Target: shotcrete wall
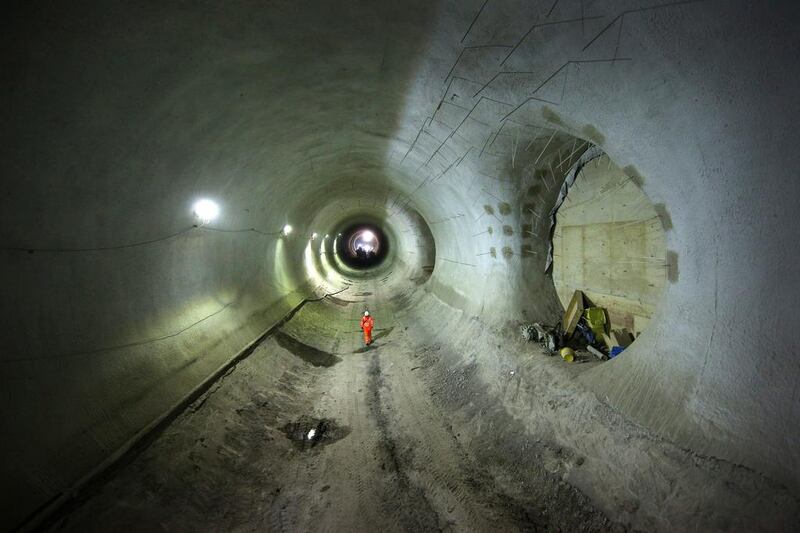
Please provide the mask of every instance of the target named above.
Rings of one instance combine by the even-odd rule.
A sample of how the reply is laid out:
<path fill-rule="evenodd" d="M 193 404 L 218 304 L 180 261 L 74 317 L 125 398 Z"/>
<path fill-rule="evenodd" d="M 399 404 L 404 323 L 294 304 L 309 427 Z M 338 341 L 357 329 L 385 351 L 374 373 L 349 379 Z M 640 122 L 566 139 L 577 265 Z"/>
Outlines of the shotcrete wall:
<path fill-rule="evenodd" d="M 798 367 L 793 308 L 800 278 L 796 246 L 800 229 L 793 211 L 800 189 L 789 171 L 797 159 L 789 135 L 798 116 L 796 50 L 797 9 L 791 2 L 700 2 L 661 5 L 636 2 L 490 2 L 477 2 L 225 3 L 135 5 L 92 1 L 62 7 L 27 3 L 3 20 L 2 88 L 0 254 L 4 285 L 0 306 L 3 461 L 4 526 L 18 524 L 85 474 L 315 288 L 303 270 L 303 251 L 316 216 L 330 199 L 372 202 L 379 196 L 388 220 L 399 208 L 419 213 L 435 240 L 435 264 L 427 295 L 494 328 L 519 320 L 556 320 L 561 311 L 552 281 L 545 273 L 546 217 L 574 150 L 586 141 L 597 145 L 638 182 L 651 200 L 665 205 L 668 281 L 662 304 L 642 337 L 621 357 L 581 376 L 588 387 L 632 419 L 689 449 L 747 465 L 798 489 Z M 219 200 L 223 215 L 209 228 L 192 228 L 191 201 L 204 195 Z M 277 233 L 287 221 L 297 229 L 294 238 L 282 240 Z"/>
<path fill-rule="evenodd" d="M 492 275 L 504 262 L 485 254 L 490 243 L 471 237 L 483 230 L 481 206 L 497 201 L 520 205 L 524 188 L 506 190 L 488 176 L 513 176 L 523 149 L 537 134 L 530 126 L 551 127 L 596 143 L 639 184 L 654 203 L 665 205 L 668 282 L 661 305 L 643 336 L 622 357 L 582 376 L 587 386 L 636 421 L 691 450 L 744 464 L 798 489 L 797 417 L 800 407 L 795 390 L 800 368 L 793 360 L 798 346 L 792 334 L 797 319 L 789 312 L 799 284 L 795 243 L 800 227 L 790 212 L 798 196 L 798 181 L 787 176 L 785 168 L 796 156 L 776 132 L 791 131 L 799 106 L 792 96 L 800 80 L 788 52 L 798 42 L 791 29 L 798 14 L 794 4 L 776 2 L 765 5 L 703 2 L 641 10 L 633 3 L 594 4 L 589 13 L 606 16 L 600 21 L 581 21 L 578 6 L 560 1 L 548 20 L 545 6 L 535 6 L 531 18 L 489 3 L 463 45 L 457 45 L 469 23 L 436 33 L 433 50 L 457 63 L 443 93 L 448 111 L 436 117 L 455 126 L 472 109 L 468 125 L 441 147 L 435 138 L 421 136 L 413 151 L 423 163 L 437 150 L 437 173 L 457 163 L 418 200 L 422 213 L 441 205 L 441 198 L 467 188 L 478 197 L 460 207 L 466 221 L 433 230 L 441 257 L 476 265 L 436 264 L 433 289 L 444 301 L 495 323 L 522 317 L 517 294 L 540 305 L 539 318 L 552 318 L 549 289 L 526 294 L 543 277 L 543 251 L 536 239 L 537 260 L 515 265 L 506 274 Z M 459 59 L 459 51 L 472 44 L 516 44 L 506 64 L 498 66 L 510 50 L 471 49 Z M 429 107 L 420 105 L 414 123 L 421 124 L 438 103 L 433 98 Z M 576 15 L 578 21 L 531 28 L 531 21 L 565 21 Z M 444 139 L 448 128 L 435 124 L 430 129 Z M 509 241 L 495 234 L 490 239 L 498 247 Z M 490 155 L 481 142 L 471 144 L 472 138 L 494 145 Z M 456 162 L 472 145 L 476 146 L 463 163 Z M 498 70 L 520 73 L 498 75 Z"/>

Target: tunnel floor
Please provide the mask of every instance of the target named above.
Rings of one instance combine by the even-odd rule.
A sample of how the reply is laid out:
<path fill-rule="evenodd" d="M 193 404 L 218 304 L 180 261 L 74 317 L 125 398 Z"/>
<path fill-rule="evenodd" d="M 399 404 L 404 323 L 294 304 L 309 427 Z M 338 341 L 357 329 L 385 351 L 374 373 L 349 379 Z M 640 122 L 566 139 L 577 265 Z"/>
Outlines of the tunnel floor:
<path fill-rule="evenodd" d="M 784 530 L 798 519 L 798 502 L 785 488 L 742 466 L 685 451 L 626 420 L 581 386 L 576 378 L 596 363 L 568 365 L 518 341 L 496 344 L 507 332 L 493 332 L 481 341 L 481 324 L 463 316 L 476 336 L 460 349 L 439 342 L 447 339 L 419 320 L 422 288 L 390 289 L 384 280 L 356 281 L 345 292 L 308 303 L 167 426 L 85 490 L 45 526 L 50 531 L 508 531 L 753 530 Z M 364 348 L 359 322 L 365 307 L 376 317 L 375 344 Z M 461 338 L 469 331 L 442 316 L 441 331 L 458 331 Z"/>
<path fill-rule="evenodd" d="M 612 524 L 573 489 L 530 463 L 537 455 L 516 456 L 516 443 L 508 442 L 510 455 L 488 463 L 463 447 L 445 410 L 423 379 L 437 346 L 420 348 L 396 304 L 386 305 L 377 282 L 356 284 L 345 294 L 308 304 L 276 334 L 267 339 L 182 414 L 145 449 L 88 492 L 80 502 L 51 525 L 51 530 L 78 531 L 140 530 L 223 531 L 527 530 L 548 529 L 552 525 L 574 530 L 608 529 Z M 364 348 L 358 321 L 366 305 L 376 317 L 375 343 Z M 310 428 L 316 429 L 313 440 L 302 438 Z"/>

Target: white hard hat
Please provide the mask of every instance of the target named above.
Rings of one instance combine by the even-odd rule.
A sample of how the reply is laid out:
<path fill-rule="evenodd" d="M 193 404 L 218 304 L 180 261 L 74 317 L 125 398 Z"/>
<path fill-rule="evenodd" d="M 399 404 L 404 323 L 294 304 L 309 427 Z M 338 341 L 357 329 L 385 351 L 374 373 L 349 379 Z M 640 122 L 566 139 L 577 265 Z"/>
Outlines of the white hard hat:
<path fill-rule="evenodd" d="M 364 314 L 364 316 L 369 316 L 369 311 L 365 311 Z"/>

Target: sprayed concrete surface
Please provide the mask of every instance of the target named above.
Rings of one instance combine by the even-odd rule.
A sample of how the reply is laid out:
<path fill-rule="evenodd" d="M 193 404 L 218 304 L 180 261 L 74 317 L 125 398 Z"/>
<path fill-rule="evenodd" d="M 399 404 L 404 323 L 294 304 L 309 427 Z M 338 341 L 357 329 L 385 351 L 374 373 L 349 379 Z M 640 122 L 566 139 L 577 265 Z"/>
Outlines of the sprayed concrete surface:
<path fill-rule="evenodd" d="M 0 530 L 33 529 L 130 448 L 204 391 L 204 386 L 301 302 L 309 303 L 148 447 L 72 514 L 59 515 L 66 527 L 213 529 L 257 528 L 556 529 L 782 529 L 795 516 L 800 488 L 800 380 L 797 301 L 800 293 L 800 236 L 798 158 L 793 135 L 800 118 L 800 65 L 797 61 L 800 3 L 793 1 L 524 0 L 160 1 L 83 0 L 71 3 L 11 1 L 0 22 L 0 280 Z M 663 288 L 647 310 L 627 309 L 623 316 L 650 317 L 636 341 L 613 361 L 565 366 L 517 340 L 520 323 L 556 323 L 564 312 L 546 265 L 550 213 L 566 176 L 586 153 L 599 151 L 633 181 L 654 207 L 664 232 Z M 379 227 L 391 243 L 385 263 L 369 273 L 347 271 L 326 236 L 366 222 Z M 364 303 L 374 307 L 380 336 L 373 350 L 360 350 L 355 319 Z M 219 218 L 204 224 L 191 210 L 200 197 L 219 204 Z M 297 440 L 308 424 L 320 432 L 318 445 Z M 616 274 L 625 267 L 611 256 L 606 266 Z"/>
<path fill-rule="evenodd" d="M 597 363 L 571 365 L 545 356 L 538 347 L 512 342 L 499 352 L 479 326 L 455 349 L 442 344 L 443 338 L 413 319 L 420 310 L 396 305 L 413 299 L 409 293 L 393 293 L 374 281 L 354 284 L 345 294 L 310 303 L 184 412 L 145 449 L 92 488 L 49 526 L 52 531 L 484 531 L 785 530 L 800 517 L 796 501 L 785 489 L 744 468 L 684 451 L 633 425 L 590 394 L 578 390 L 574 377 Z M 364 308 L 371 309 L 377 321 L 374 345 L 364 348 L 357 322 Z M 496 363 L 483 370 L 475 362 L 482 350 L 491 351 Z M 443 328 L 470 328 L 470 324 L 444 323 Z"/>

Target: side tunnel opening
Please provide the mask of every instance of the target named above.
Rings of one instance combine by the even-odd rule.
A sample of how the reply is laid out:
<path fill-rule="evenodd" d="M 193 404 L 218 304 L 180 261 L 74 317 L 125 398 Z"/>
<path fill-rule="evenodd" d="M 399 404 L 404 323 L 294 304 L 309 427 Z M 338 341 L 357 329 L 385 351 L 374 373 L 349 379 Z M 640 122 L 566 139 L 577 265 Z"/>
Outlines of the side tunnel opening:
<path fill-rule="evenodd" d="M 580 167 L 563 203 L 559 209 L 553 239 L 553 282 L 562 306 L 567 309 L 576 291 L 582 291 L 587 305 L 602 309 L 605 315 L 601 343 L 626 347 L 646 329 L 660 302 L 667 282 L 666 244 L 665 227 L 668 221 L 665 208 L 653 204 L 633 177 L 628 174 L 603 153 L 599 153 Z"/>

